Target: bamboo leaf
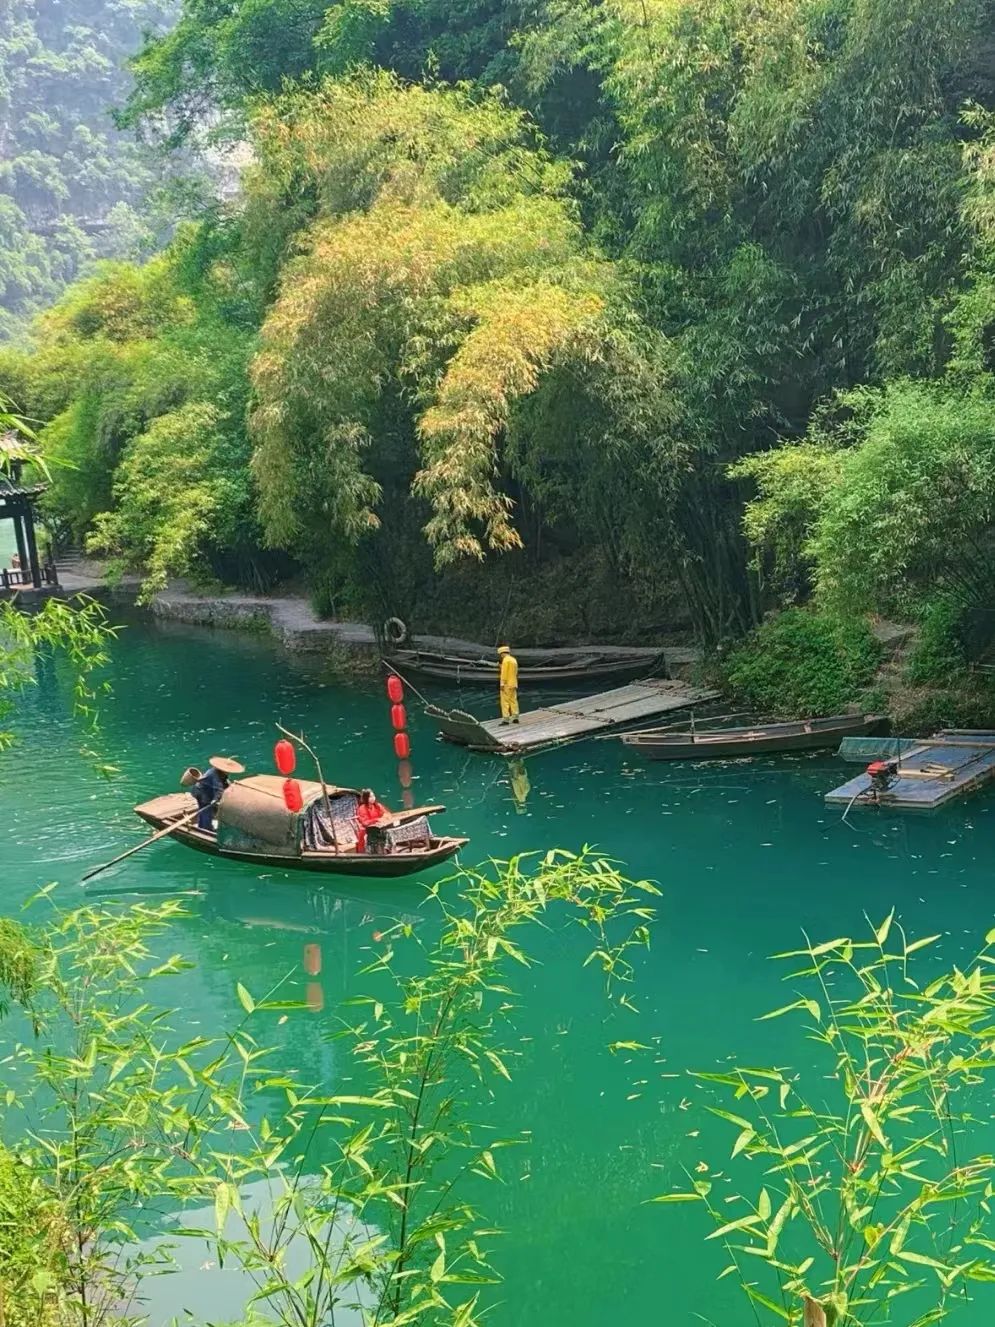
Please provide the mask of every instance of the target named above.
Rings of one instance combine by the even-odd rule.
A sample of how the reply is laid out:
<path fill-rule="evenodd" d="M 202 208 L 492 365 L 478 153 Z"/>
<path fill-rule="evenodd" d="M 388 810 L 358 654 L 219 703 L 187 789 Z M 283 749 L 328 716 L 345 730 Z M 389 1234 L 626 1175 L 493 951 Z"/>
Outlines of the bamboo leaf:
<path fill-rule="evenodd" d="M 732 1148 L 731 1157 L 735 1157 L 741 1153 L 753 1140 L 756 1136 L 756 1132 L 752 1127 L 748 1126 L 738 1136 Z"/>
<path fill-rule="evenodd" d="M 794 1200 L 789 1196 L 781 1205 L 770 1224 L 767 1234 L 767 1251 L 769 1257 L 773 1257 L 776 1251 L 778 1241 L 782 1230 L 794 1206 Z"/>
<path fill-rule="evenodd" d="M 752 1129 L 753 1127 L 749 1121 L 745 1119 L 715 1107 L 705 1107 L 710 1113 L 735 1125 L 741 1129 Z"/>
<path fill-rule="evenodd" d="M 485 1051 L 487 1058 L 498 1072 L 502 1076 L 509 1081 L 511 1080 L 511 1075 L 497 1053 L 489 1049 Z"/>
<path fill-rule="evenodd" d="M 925 1266 L 942 1271 L 948 1271 L 950 1265 L 929 1256 L 912 1251 L 903 1251 L 897 1255 L 902 1261 Z"/>
<path fill-rule="evenodd" d="M 871 1134 L 882 1147 L 887 1147 L 888 1145 L 880 1123 L 870 1103 L 866 1100 L 861 1100 L 860 1105 L 861 1114 Z"/>
<path fill-rule="evenodd" d="M 246 1013 L 251 1015 L 254 1011 L 256 1006 L 254 1000 L 243 984 L 239 982 L 236 985 L 236 992 L 238 999 Z"/>
<path fill-rule="evenodd" d="M 223 1233 L 224 1228 L 228 1213 L 237 1204 L 237 1191 L 229 1181 L 221 1181 L 216 1185 L 214 1202 L 216 1226 L 219 1234 Z"/>
<path fill-rule="evenodd" d="M 750 1298 L 778 1316 L 784 1320 L 790 1322 L 790 1316 L 787 1310 L 751 1286 L 747 1285 L 745 1289 Z"/>
<path fill-rule="evenodd" d="M 760 1224 L 759 1219 L 754 1213 L 725 1224 L 710 1234 L 705 1238 L 709 1240 L 720 1238 L 737 1230 L 749 1229 Z"/>
<path fill-rule="evenodd" d="M 796 1000 L 790 1004 L 786 1005 L 760 1016 L 756 1021 L 767 1021 L 781 1016 L 789 1012 L 805 1007 L 805 1002 L 801 1000 Z"/>
<path fill-rule="evenodd" d="M 934 943 L 941 938 L 939 934 L 934 935 L 922 938 L 906 946 L 905 952 L 906 956 L 916 951 Z M 987 944 L 991 942 L 991 938 L 995 938 L 995 931 L 992 931 L 986 939 Z"/>
<path fill-rule="evenodd" d="M 889 935 L 895 912 L 893 907 L 888 916 L 875 931 L 875 938 L 878 944 L 883 946 Z"/>

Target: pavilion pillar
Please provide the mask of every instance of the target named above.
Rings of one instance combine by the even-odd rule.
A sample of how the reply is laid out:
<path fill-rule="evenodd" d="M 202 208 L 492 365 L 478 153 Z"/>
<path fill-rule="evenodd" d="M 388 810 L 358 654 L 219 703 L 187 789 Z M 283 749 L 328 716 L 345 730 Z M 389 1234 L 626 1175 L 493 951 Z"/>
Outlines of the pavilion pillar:
<path fill-rule="evenodd" d="M 30 569 L 32 584 L 37 590 L 42 588 L 42 577 L 35 534 L 33 509 L 29 501 L 25 503 L 22 509 L 24 526 L 24 533 Z"/>
<path fill-rule="evenodd" d="M 28 556 L 19 503 L 10 503 L 10 510 L 13 523 L 16 546 L 22 572 L 26 575 L 29 569 Z"/>

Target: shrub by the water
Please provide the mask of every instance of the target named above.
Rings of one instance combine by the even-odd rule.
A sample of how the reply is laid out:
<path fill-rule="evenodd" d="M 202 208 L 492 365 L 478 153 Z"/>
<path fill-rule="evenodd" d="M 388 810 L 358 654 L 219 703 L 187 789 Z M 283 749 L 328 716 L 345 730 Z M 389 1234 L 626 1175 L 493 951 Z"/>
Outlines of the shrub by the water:
<path fill-rule="evenodd" d="M 923 612 L 918 638 L 909 654 L 905 670 L 905 680 L 914 685 L 934 683 L 949 683 L 951 677 L 963 672 L 966 662 L 963 644 L 959 630 L 964 611 L 962 602 L 955 597 L 939 596 L 928 604 Z"/>
<path fill-rule="evenodd" d="M 724 670 L 726 686 L 744 706 L 773 715 L 809 717 L 837 713 L 853 702 L 872 681 L 882 649 L 863 619 L 838 617 L 805 609 L 790 609 L 762 625 L 728 657 Z"/>

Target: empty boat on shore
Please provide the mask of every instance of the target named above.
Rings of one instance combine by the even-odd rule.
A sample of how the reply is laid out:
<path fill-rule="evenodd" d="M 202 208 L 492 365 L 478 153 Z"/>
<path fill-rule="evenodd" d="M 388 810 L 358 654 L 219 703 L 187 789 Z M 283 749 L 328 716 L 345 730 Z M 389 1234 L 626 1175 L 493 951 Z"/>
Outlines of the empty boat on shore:
<path fill-rule="evenodd" d="M 519 663 L 519 686 L 542 685 L 570 686 L 605 679 L 623 681 L 667 674 L 663 652 L 645 648 L 605 648 L 599 649 L 559 649 L 547 651 L 524 649 L 514 651 Z M 393 651 L 385 661 L 402 674 L 410 673 L 456 684 L 497 686 L 499 674 L 499 662 L 496 654 L 463 655 L 411 649 Z"/>
<path fill-rule="evenodd" d="M 887 729 L 887 716 L 854 714 L 806 720 L 722 727 L 719 719 L 681 729 L 665 728 L 638 731 L 622 735 L 620 739 L 624 744 L 655 760 L 692 760 L 712 758 L 732 758 L 833 747 L 846 737 L 881 733 Z"/>

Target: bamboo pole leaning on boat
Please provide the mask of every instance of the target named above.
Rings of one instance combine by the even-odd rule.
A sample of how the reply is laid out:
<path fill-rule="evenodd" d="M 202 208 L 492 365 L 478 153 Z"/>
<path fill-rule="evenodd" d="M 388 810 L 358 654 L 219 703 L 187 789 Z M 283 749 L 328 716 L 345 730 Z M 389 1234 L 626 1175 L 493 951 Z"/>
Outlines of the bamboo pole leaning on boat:
<path fill-rule="evenodd" d="M 189 814 L 177 820 L 172 822 L 149 838 L 83 875 L 80 880 L 81 884 L 101 873 L 105 870 L 133 855 L 146 847 L 170 834 L 176 829 L 185 825 L 198 816 L 203 808 L 198 806 Z"/>

